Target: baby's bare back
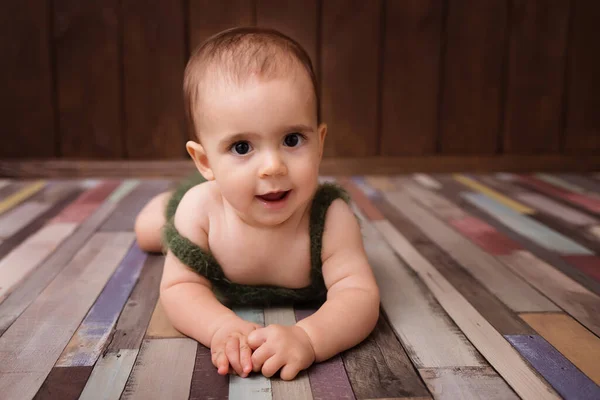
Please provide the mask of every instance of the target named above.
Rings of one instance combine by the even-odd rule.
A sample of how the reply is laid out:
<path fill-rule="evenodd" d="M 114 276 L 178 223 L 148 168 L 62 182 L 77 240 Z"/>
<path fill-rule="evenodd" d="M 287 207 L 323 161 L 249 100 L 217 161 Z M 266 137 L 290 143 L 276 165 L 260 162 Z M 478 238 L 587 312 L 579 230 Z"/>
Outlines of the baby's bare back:
<path fill-rule="evenodd" d="M 227 206 L 213 182 L 207 182 L 194 189 L 212 191 L 206 200 L 207 204 L 203 211 L 208 219 L 207 230 L 209 249 L 220 265 L 227 278 L 236 283 L 252 285 L 270 285 L 291 288 L 302 288 L 310 285 L 310 250 L 309 223 L 308 217 L 303 219 L 299 227 L 285 227 L 274 229 L 268 229 L 252 227 L 245 223 L 230 210 L 226 210 Z M 191 214 L 200 210 L 183 210 L 177 211 Z"/>

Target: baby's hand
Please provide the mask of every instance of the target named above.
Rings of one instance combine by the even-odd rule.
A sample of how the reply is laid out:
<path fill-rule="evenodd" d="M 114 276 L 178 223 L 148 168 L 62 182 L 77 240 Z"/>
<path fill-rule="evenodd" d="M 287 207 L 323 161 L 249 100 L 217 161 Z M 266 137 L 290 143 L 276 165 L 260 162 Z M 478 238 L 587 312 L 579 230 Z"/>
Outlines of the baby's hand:
<path fill-rule="evenodd" d="M 262 372 L 265 377 L 271 377 L 282 367 L 280 374 L 281 380 L 292 380 L 301 371 L 309 367 L 315 361 L 315 353 L 307 333 L 300 326 L 284 326 L 276 324 L 272 324 L 267 327 L 256 330 L 248 335 L 248 343 L 254 351 L 252 357 L 253 370 L 257 372 L 262 369 Z"/>
<path fill-rule="evenodd" d="M 211 340 L 211 357 L 213 365 L 218 369 L 218 373 L 225 376 L 229 371 L 229 364 L 232 368 L 240 377 L 246 377 L 252 370 L 251 350 L 248 344 L 247 338 L 248 334 L 257 329 L 262 328 L 262 326 L 254 323 L 248 322 L 236 316 L 226 320 L 214 334 Z"/>

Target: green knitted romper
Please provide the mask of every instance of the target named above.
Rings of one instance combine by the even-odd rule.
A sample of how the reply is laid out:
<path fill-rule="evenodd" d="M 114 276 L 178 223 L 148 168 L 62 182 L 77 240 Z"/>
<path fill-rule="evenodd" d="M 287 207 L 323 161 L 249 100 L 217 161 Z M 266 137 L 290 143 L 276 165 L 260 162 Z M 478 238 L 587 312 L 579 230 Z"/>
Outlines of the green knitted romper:
<path fill-rule="evenodd" d="M 206 251 L 179 234 L 173 223 L 175 212 L 180 201 L 185 193 L 192 187 L 205 181 L 201 174 L 197 174 L 182 183 L 169 200 L 166 210 L 166 216 L 167 222 L 163 230 L 163 244 L 183 263 L 199 274 L 205 277 L 212 283 L 215 294 L 222 303 L 231 306 L 264 306 L 291 305 L 309 305 L 313 306 L 322 304 L 326 298 L 327 290 L 322 275 L 322 263 L 321 256 L 322 240 L 327 209 L 335 199 L 340 198 L 348 203 L 350 199 L 346 191 L 337 185 L 329 183 L 320 184 L 313 199 L 310 221 L 311 259 L 311 284 L 307 287 L 296 289 L 262 285 L 247 285 L 235 283 L 227 279 L 217 261 L 210 252 Z"/>

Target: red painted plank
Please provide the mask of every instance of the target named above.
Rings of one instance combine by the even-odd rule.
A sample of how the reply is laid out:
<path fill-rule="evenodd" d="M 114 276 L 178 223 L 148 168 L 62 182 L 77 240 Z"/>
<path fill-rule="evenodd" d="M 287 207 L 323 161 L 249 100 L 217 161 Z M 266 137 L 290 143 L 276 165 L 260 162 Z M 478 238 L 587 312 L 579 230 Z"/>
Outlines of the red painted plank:
<path fill-rule="evenodd" d="M 495 255 L 505 255 L 522 248 L 519 244 L 499 232 L 494 228 L 477 218 L 468 216 L 464 218 L 449 220 L 450 224 L 456 228 L 460 232 L 488 252 Z"/>
<path fill-rule="evenodd" d="M 528 186 L 541 192 L 554 197 L 565 200 L 574 204 L 576 204 L 585 209 L 595 213 L 600 213 L 600 198 L 586 196 L 578 193 L 574 193 L 529 176 L 519 176 L 519 181 Z"/>
<path fill-rule="evenodd" d="M 106 181 L 85 192 L 66 208 L 56 217 L 51 221 L 52 223 L 61 222 L 74 222 L 79 223 L 83 221 L 94 212 L 111 193 L 120 185 L 120 181 L 114 181 Z"/>
<path fill-rule="evenodd" d="M 575 267 L 589 276 L 600 282 L 600 259 L 598 256 L 580 255 L 571 255 L 567 256 L 562 256 L 566 261 L 575 266 Z"/>

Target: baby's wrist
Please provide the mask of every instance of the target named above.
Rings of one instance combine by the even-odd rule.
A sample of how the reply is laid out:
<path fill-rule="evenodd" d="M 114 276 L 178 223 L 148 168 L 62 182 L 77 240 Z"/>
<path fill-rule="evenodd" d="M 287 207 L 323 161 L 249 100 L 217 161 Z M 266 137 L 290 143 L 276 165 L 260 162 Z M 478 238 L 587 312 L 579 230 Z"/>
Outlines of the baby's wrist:
<path fill-rule="evenodd" d="M 313 358 L 316 360 L 317 357 L 315 347 L 312 339 L 309 334 L 307 330 L 301 326 L 297 324 L 295 326 L 298 330 L 302 332 L 302 334 L 306 339 L 308 343 L 311 350 L 312 350 Z"/>

